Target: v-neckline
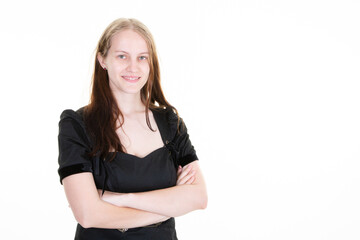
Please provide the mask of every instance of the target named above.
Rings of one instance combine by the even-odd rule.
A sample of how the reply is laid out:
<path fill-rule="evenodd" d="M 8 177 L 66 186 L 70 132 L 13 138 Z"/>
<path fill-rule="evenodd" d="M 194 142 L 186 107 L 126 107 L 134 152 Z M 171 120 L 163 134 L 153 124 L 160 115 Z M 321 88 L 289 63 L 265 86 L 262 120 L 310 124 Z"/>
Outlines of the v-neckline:
<path fill-rule="evenodd" d="M 133 154 L 122 152 L 117 152 L 117 154 L 125 155 L 126 156 L 137 159 L 145 159 L 149 157 L 159 151 L 165 148 L 166 148 L 165 145 L 163 146 L 158 148 L 152 151 L 143 157 L 138 156 Z"/>
<path fill-rule="evenodd" d="M 159 124 L 160 119 L 158 115 L 156 114 L 160 114 L 159 113 L 155 111 L 157 110 L 148 109 L 152 112 L 156 126 L 160 134 L 161 139 L 164 145 L 150 152 L 143 157 L 142 157 L 132 154 L 124 152 L 116 152 L 117 156 L 119 154 L 121 154 L 138 159 L 145 159 L 164 148 L 166 148 L 166 141 L 165 137 L 162 132 L 161 128 L 162 128 L 161 124 Z"/>

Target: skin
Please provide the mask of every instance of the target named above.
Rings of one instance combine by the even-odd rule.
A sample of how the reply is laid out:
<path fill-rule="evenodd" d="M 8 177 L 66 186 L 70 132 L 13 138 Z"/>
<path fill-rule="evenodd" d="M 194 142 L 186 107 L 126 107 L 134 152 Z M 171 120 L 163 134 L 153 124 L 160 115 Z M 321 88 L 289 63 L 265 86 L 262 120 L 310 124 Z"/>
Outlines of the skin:
<path fill-rule="evenodd" d="M 132 95 L 140 100 L 140 91 L 147 81 L 150 69 L 148 60 L 149 56 L 147 44 L 141 36 L 132 30 L 124 30 L 114 35 L 112 39 L 112 43 L 106 57 L 104 57 L 99 54 L 97 57 L 102 67 L 107 69 L 110 81 L 109 84 L 112 91 L 118 97 Z"/>
<path fill-rule="evenodd" d="M 147 192 L 125 194 L 108 192 L 101 196 L 97 190 L 91 173 L 82 173 L 71 175 L 63 179 L 64 189 L 71 208 L 77 221 L 85 228 L 93 227 L 102 228 L 130 228 L 144 226 L 167 220 L 170 217 L 176 217 L 198 209 L 206 209 L 207 201 L 207 195 L 205 183 L 197 160 L 183 167 L 178 169 L 178 177 L 176 186 Z M 150 122 L 156 131 L 151 131 L 146 124 L 145 114 L 145 108 L 140 98 L 140 91 L 146 82 L 149 74 L 148 50 L 145 40 L 138 34 L 131 30 L 123 30 L 113 36 L 107 56 L 96 56 L 102 67 L 107 69 L 109 76 L 109 85 L 124 116 L 120 121 L 124 123 L 117 133 L 124 146 L 127 153 L 142 157 L 163 146 L 162 139 L 151 111 L 149 111 Z"/>
<path fill-rule="evenodd" d="M 206 196 L 206 191 L 204 188 L 204 182 L 198 161 L 194 161 L 178 171 L 178 181 L 177 186 L 165 189 L 162 189 L 148 192 L 138 193 L 131 193 L 127 194 L 106 192 L 102 198 L 106 202 L 122 207 L 127 207 L 139 209 L 167 216 L 175 217 L 180 216 L 197 209 L 206 209 L 206 202 L 204 202 L 204 196 Z"/>

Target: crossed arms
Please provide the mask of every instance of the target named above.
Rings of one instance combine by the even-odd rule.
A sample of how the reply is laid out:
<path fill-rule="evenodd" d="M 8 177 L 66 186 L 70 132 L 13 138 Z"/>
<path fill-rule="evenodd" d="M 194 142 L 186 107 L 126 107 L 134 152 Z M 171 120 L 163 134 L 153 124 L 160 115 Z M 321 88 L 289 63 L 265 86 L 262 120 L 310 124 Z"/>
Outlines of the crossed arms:
<path fill-rule="evenodd" d="M 76 220 L 85 228 L 95 227 L 100 228 L 131 228 L 144 226 L 167 220 L 171 217 L 177 217 L 198 209 L 205 209 L 207 205 L 207 193 L 205 183 L 198 161 L 195 161 L 178 170 L 178 178 L 176 186 L 168 188 L 145 192 L 121 194 L 119 193 L 105 192 L 103 196 L 100 196 L 93 179 L 92 173 L 87 172 L 71 175 L 63 179 L 63 184 L 67 198 Z"/>

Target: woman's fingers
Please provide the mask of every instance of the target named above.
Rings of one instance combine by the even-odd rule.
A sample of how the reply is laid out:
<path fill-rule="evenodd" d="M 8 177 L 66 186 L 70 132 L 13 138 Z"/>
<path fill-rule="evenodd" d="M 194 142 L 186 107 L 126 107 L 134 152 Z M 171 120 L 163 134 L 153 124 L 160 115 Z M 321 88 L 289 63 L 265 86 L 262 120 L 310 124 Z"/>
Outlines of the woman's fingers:
<path fill-rule="evenodd" d="M 190 184 L 195 180 L 193 179 L 195 176 L 195 171 L 190 171 L 192 172 L 188 172 L 190 173 L 186 175 L 182 178 L 180 179 L 178 179 L 178 185 L 189 184 Z"/>
<path fill-rule="evenodd" d="M 187 175 L 191 171 L 192 167 L 191 165 L 188 165 L 183 168 L 182 169 L 182 170 L 179 176 L 178 175 L 178 179 L 180 179 Z"/>
<path fill-rule="evenodd" d="M 185 183 L 186 184 L 192 184 L 195 180 L 195 174 Z"/>
<path fill-rule="evenodd" d="M 179 165 L 177 173 L 177 177 L 179 177 L 182 171 L 182 167 L 180 166 Z"/>
<path fill-rule="evenodd" d="M 180 174 L 178 174 L 177 185 L 190 184 L 195 180 L 195 170 L 192 170 L 192 168 L 189 164 L 189 166 L 187 166 L 182 170 Z"/>
<path fill-rule="evenodd" d="M 192 176 L 189 177 L 188 180 L 185 180 L 187 181 L 182 184 L 192 184 L 195 180 L 195 171 L 192 175 Z"/>

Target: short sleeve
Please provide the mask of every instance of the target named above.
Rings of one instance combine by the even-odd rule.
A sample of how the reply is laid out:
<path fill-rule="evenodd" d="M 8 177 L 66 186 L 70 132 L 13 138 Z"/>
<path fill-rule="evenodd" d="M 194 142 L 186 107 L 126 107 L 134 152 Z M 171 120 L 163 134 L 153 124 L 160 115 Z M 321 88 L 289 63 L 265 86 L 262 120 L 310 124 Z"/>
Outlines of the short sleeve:
<path fill-rule="evenodd" d="M 73 174 L 84 172 L 92 172 L 92 165 L 91 160 L 88 155 L 90 151 L 90 145 L 85 130 L 85 126 L 80 115 L 76 112 L 72 110 L 65 110 L 61 115 L 59 125 L 59 133 L 58 137 L 59 155 L 58 160 L 59 166 L 58 173 L 60 177 L 60 183 L 66 177 Z"/>
<path fill-rule="evenodd" d="M 198 159 L 195 149 L 190 140 L 190 139 L 187 128 L 182 118 L 181 117 L 178 125 L 178 118 L 176 114 L 172 111 L 170 119 L 173 131 L 175 134 L 174 138 L 172 141 L 176 150 L 176 155 L 178 164 L 182 166 L 184 166 Z"/>

